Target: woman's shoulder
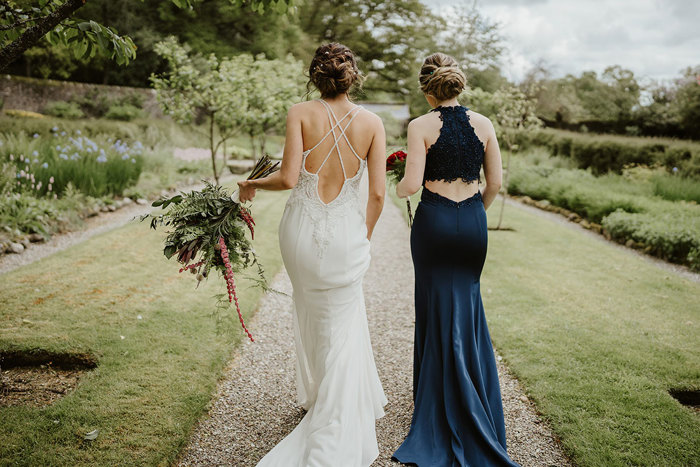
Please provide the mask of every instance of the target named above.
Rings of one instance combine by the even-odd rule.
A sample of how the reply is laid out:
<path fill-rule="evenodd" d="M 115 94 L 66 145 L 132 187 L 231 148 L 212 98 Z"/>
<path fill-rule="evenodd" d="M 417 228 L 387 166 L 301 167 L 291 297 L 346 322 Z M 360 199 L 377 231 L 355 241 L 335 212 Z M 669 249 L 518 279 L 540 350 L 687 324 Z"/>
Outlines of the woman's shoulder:
<path fill-rule="evenodd" d="M 375 125 L 382 125 L 383 127 L 383 122 L 380 116 L 373 112 L 369 110 L 360 104 L 357 105 L 361 110 L 359 111 L 358 118 L 363 118 L 369 123 Z"/>
<path fill-rule="evenodd" d="M 408 130 L 413 132 L 430 131 L 440 127 L 442 124 L 438 112 L 430 111 L 426 113 L 411 120 L 408 124 Z"/>
<path fill-rule="evenodd" d="M 301 114 L 310 110 L 318 104 L 311 100 L 309 101 L 303 101 L 292 105 L 288 110 L 288 115 L 297 115 Z"/>
<path fill-rule="evenodd" d="M 494 127 L 490 119 L 484 115 L 477 112 L 473 110 L 469 109 L 467 112 L 470 122 L 475 125 L 479 125 L 487 127 Z"/>

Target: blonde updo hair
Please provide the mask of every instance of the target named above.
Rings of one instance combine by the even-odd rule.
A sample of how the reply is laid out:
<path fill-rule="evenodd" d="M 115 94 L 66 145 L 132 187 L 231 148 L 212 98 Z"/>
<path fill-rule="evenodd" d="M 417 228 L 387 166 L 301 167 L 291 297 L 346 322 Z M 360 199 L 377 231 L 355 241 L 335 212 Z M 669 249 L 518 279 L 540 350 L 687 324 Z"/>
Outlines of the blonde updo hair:
<path fill-rule="evenodd" d="M 331 43 L 319 46 L 309 66 L 309 79 L 306 90 L 310 92 L 311 84 L 320 91 L 322 97 L 333 97 L 347 92 L 355 85 L 361 85 L 363 78 L 358 68 L 354 54 L 347 46 L 337 43 Z"/>
<path fill-rule="evenodd" d="M 420 86 L 423 93 L 435 97 L 439 102 L 451 99 L 460 95 L 466 87 L 466 77 L 453 57 L 442 53 L 434 53 L 425 59 L 420 71 L 419 78 Z"/>

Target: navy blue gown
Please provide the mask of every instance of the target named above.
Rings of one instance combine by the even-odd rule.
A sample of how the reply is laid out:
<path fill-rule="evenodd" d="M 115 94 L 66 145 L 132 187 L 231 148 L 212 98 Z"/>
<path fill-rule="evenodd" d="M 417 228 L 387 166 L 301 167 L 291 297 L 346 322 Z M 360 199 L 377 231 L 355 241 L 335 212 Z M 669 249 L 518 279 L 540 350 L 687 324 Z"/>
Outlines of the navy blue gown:
<path fill-rule="evenodd" d="M 394 454 L 393 460 L 422 467 L 435 466 L 518 466 L 507 454 L 505 430 L 497 368 L 480 293 L 480 277 L 487 251 L 487 223 L 485 210 L 480 193 L 458 203 L 424 188 L 411 231 L 411 249 L 415 272 L 415 307 L 414 380 L 413 384 L 414 410 L 409 434 Z M 470 125 L 466 107 L 437 107 L 443 123 L 439 138 L 429 149 L 426 158 L 425 180 L 455 180 L 459 178 L 468 182 L 478 180 L 485 149 Z"/>

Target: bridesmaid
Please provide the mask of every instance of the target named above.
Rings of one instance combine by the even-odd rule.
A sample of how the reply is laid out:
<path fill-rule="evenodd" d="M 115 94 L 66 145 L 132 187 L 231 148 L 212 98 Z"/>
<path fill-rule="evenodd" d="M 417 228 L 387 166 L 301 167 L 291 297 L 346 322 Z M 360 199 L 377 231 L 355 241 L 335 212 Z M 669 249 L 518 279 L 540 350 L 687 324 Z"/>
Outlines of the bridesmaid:
<path fill-rule="evenodd" d="M 393 460 L 420 466 L 518 466 L 507 454 L 505 430 L 497 368 L 480 294 L 480 276 L 487 251 L 487 222 L 485 210 L 493 203 L 501 184 L 501 155 L 493 126 L 489 119 L 460 105 L 456 99 L 465 88 L 466 78 L 454 58 L 438 52 L 425 59 L 418 79 L 432 111 L 410 122 L 408 128 L 408 152 L 405 176 L 395 189 L 399 197 L 409 196 L 424 186 L 411 231 L 411 248 L 415 274 L 415 328 L 413 393 L 415 406 L 410 430 L 405 440 L 394 454 Z M 480 170 L 483 163 L 486 184 L 483 191 L 479 191 Z"/>

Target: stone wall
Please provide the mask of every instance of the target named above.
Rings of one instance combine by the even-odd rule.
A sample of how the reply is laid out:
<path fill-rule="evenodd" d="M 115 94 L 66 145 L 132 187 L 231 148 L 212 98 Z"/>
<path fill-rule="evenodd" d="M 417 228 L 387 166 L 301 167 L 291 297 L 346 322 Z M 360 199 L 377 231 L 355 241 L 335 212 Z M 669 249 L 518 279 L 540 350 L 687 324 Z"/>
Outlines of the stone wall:
<path fill-rule="evenodd" d="M 119 98 L 134 94 L 142 95 L 145 110 L 150 116 L 161 117 L 162 113 L 156 99 L 156 94 L 154 90 L 149 88 L 139 88 L 64 81 L 39 79 L 8 75 L 0 75 L 0 99 L 4 100 L 4 109 L 20 109 L 43 113 L 44 107 L 51 101 L 69 101 L 76 97 L 84 97 L 93 95 L 97 93 L 108 98 Z"/>

